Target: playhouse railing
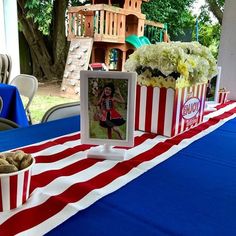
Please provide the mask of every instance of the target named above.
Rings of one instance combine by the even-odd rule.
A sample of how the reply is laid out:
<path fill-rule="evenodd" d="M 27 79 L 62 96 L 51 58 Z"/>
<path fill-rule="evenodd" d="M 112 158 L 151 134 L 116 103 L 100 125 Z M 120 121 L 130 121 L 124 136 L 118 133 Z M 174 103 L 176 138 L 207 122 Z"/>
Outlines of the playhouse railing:
<path fill-rule="evenodd" d="M 76 7 L 69 7 L 68 10 L 67 38 L 70 40 L 75 38 L 86 37 L 93 37 L 94 42 L 106 42 L 121 43 L 125 43 L 126 33 L 128 22 L 126 22 L 128 15 L 134 15 L 144 23 L 137 24 L 137 30 L 136 34 L 140 34 L 140 28 L 142 28 L 142 24 L 154 28 L 164 29 L 164 24 L 156 22 L 145 20 L 145 15 L 136 11 L 135 13 L 126 9 L 116 7 L 105 4 L 95 4 L 97 5 L 92 5 Z"/>
<path fill-rule="evenodd" d="M 98 5 L 93 5 L 78 7 L 70 7 L 68 10 L 68 41 L 74 38 L 85 37 L 93 37 L 95 42 L 96 41 L 110 42 L 125 43 L 125 15 L 122 9 L 103 4 L 96 4 Z"/>

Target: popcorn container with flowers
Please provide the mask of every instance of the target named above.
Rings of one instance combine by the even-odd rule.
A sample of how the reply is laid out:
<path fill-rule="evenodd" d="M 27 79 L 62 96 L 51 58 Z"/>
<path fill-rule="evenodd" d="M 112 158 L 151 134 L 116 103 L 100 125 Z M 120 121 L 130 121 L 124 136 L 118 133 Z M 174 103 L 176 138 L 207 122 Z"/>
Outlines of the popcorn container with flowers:
<path fill-rule="evenodd" d="M 217 67 L 216 62 L 209 49 L 196 42 L 187 43 L 175 42 L 170 43 L 160 43 L 153 45 L 146 45 L 136 50 L 125 63 L 125 69 L 128 71 L 136 71 L 138 75 L 138 82 L 136 90 L 136 103 L 135 126 L 136 129 L 159 134 L 170 137 L 174 136 L 184 131 L 197 125 L 202 121 L 204 109 L 207 84 L 207 81 L 217 74 Z"/>

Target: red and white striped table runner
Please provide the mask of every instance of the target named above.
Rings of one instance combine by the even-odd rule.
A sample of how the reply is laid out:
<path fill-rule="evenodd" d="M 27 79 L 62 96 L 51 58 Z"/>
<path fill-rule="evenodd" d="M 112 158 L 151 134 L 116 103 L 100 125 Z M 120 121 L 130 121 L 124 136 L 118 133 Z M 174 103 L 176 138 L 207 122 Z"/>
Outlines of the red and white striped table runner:
<path fill-rule="evenodd" d="M 101 198 L 123 186 L 155 166 L 169 158 L 176 153 L 196 140 L 202 137 L 216 129 L 227 121 L 236 117 L 236 102 L 229 102 L 226 104 L 219 106 L 219 110 L 211 113 L 206 117 L 204 122 L 197 127 L 175 137 L 171 138 L 135 131 L 135 146 L 132 148 L 127 148 L 127 160 L 120 162 L 105 160 L 86 159 L 86 152 L 92 146 L 80 144 L 80 133 L 71 134 L 42 142 L 22 148 L 25 152 L 32 153 L 36 159 L 36 163 L 33 170 L 31 189 L 31 195 L 26 204 L 19 208 L 8 212 L 0 213 L 0 235 L 42 235 L 51 230 L 81 210 L 86 208 Z"/>

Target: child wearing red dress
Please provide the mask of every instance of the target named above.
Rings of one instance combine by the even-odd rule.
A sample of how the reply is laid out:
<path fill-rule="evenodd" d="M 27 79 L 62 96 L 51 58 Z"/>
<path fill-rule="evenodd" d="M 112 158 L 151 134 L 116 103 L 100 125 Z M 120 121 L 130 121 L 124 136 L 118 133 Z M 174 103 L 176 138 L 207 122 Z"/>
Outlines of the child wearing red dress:
<path fill-rule="evenodd" d="M 108 138 L 111 139 L 112 137 L 112 131 L 113 131 L 118 135 L 121 140 L 123 138 L 122 137 L 118 127 L 122 125 L 126 122 L 121 115 L 115 108 L 115 103 L 125 103 L 125 102 L 120 92 L 119 87 L 116 91 L 119 97 L 115 97 L 114 95 L 115 91 L 115 88 L 113 83 L 109 83 L 104 86 L 101 96 L 97 104 L 100 108 L 101 113 L 99 122 L 101 127 L 109 129 L 108 130 Z"/>

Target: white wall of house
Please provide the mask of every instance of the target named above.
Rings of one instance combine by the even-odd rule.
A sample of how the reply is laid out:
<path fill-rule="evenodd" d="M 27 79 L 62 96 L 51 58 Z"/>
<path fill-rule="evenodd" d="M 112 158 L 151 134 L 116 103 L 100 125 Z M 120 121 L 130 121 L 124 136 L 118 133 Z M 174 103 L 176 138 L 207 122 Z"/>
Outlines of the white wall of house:
<path fill-rule="evenodd" d="M 17 0 L 0 0 L 0 49 L 0 53 L 2 54 L 6 53 L 10 55 L 12 59 L 12 68 L 11 79 L 20 73 L 19 52 L 19 48 L 18 29 L 17 8 Z"/>
<path fill-rule="evenodd" d="M 0 33 L 1 31 L 0 36 L 0 53 L 4 53 L 6 49 L 5 36 L 5 24 L 4 15 L 3 0 L 0 0 Z"/>
<path fill-rule="evenodd" d="M 236 100 L 236 12 L 235 14 L 236 8 L 236 1 L 234 0 L 225 0 L 225 5 L 221 36 L 219 54 L 218 61 L 218 65 L 222 67 L 222 72 L 221 76 L 220 87 L 222 88 L 224 87 L 231 91 L 230 92 L 229 98 L 235 100 Z"/>

